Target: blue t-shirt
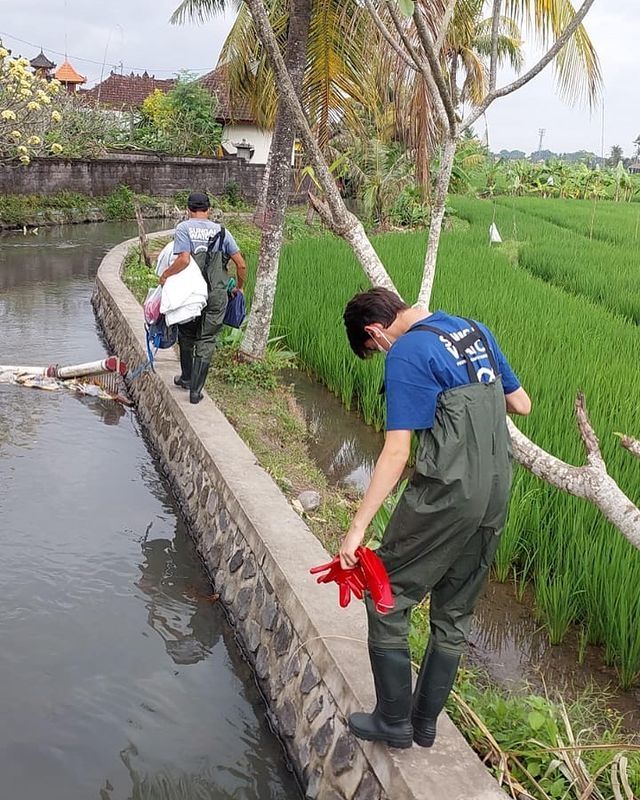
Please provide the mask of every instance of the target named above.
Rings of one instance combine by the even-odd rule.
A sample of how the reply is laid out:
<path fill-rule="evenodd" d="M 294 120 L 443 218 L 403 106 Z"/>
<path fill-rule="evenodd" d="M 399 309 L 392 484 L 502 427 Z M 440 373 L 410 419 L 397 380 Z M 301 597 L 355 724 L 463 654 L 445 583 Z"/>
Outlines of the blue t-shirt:
<path fill-rule="evenodd" d="M 433 427 L 438 399 L 441 393 L 449 389 L 469 383 L 466 362 L 448 340 L 431 332 L 413 329 L 417 325 L 424 324 L 431 325 L 451 335 L 454 342 L 470 331 L 469 324 L 462 318 L 449 315 L 442 311 L 438 311 L 417 323 L 394 342 L 385 360 L 385 386 L 387 410 L 386 430 L 421 430 Z M 516 391 L 520 384 L 490 331 L 483 325 L 474 321 L 474 326 L 481 330 L 486 337 L 499 370 L 505 394 Z M 486 382 L 494 381 L 496 377 L 482 342 L 478 341 L 473 347 L 467 349 L 480 380 Z"/>
<path fill-rule="evenodd" d="M 222 228 L 219 224 L 206 219 L 198 219 L 194 218 L 180 222 L 175 229 L 173 254 L 177 255 L 183 252 L 188 252 L 194 255 L 207 249 L 209 239 L 214 236 Z M 231 234 L 225 230 L 225 237 L 222 249 L 229 258 L 239 252 L 239 248 Z"/>

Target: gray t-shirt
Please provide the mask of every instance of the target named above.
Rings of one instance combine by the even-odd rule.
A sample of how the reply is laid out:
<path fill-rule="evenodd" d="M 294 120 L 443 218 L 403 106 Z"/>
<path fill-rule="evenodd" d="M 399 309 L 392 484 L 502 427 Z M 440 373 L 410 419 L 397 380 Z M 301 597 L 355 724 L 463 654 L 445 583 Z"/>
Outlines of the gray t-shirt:
<path fill-rule="evenodd" d="M 175 227 L 173 254 L 177 255 L 183 252 L 188 252 L 194 255 L 207 249 L 209 239 L 214 236 L 221 228 L 220 224 L 204 219 L 197 219 L 193 218 L 181 222 Z M 229 258 L 239 252 L 239 248 L 231 234 L 225 228 L 225 237 L 222 249 Z"/>

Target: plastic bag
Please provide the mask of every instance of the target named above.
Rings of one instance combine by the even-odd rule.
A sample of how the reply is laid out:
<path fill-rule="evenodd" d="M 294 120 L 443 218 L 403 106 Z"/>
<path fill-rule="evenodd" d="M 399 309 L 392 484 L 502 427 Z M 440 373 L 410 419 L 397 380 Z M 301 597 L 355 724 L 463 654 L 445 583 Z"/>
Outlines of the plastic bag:
<path fill-rule="evenodd" d="M 148 290 L 147 296 L 143 304 L 145 321 L 149 324 L 153 324 L 157 322 L 160 316 L 160 311 L 162 292 L 162 286 L 158 286 Z"/>

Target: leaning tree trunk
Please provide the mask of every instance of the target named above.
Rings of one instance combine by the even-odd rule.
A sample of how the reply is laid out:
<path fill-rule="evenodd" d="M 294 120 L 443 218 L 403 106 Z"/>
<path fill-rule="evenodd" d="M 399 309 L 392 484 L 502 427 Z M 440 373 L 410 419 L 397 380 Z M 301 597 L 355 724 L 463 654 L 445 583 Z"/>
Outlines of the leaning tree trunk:
<path fill-rule="evenodd" d="M 262 233 L 256 284 L 249 321 L 241 347 L 241 354 L 252 359 L 262 358 L 266 350 L 271 324 L 276 288 L 280 253 L 283 239 L 285 215 L 288 202 L 291 174 L 291 164 L 296 128 L 294 114 L 287 100 L 281 94 L 278 103 L 274 133 L 270 150 L 268 188 L 261 217 Z M 312 0 L 291 0 L 289 25 L 285 61 L 296 95 L 301 98 L 302 93 L 307 46 L 312 10 Z"/>
<path fill-rule="evenodd" d="M 438 175 L 435 195 L 432 206 L 428 242 L 421 287 L 416 305 L 425 308 L 429 307 L 436 271 L 436 264 L 448 190 L 453 167 L 456 148 L 456 139 L 448 134 L 443 144 L 443 150 Z"/>

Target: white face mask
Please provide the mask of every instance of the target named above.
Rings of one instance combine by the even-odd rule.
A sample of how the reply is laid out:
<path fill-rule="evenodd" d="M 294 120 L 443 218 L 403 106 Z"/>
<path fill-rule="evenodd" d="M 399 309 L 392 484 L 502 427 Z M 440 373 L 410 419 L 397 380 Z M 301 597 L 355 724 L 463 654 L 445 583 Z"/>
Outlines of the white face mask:
<path fill-rule="evenodd" d="M 384 333 L 378 329 L 376 329 L 379 337 L 383 339 L 388 344 L 388 348 L 383 347 L 378 340 L 378 337 L 371 334 L 369 334 L 371 338 L 375 344 L 377 348 L 382 354 L 386 356 L 392 344 L 391 340 Z"/>

